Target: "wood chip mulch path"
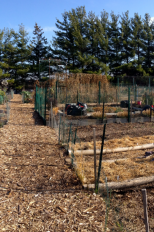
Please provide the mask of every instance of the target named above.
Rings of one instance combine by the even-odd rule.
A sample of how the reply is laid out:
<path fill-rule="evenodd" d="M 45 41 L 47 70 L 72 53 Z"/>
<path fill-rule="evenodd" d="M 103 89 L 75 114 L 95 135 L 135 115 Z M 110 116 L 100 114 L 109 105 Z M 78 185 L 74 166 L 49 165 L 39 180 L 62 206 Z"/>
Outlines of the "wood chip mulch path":
<path fill-rule="evenodd" d="M 34 104 L 21 104 L 21 95 L 15 95 L 10 104 L 11 109 L 9 123 L 0 129 L 0 215 L 0 231 L 70 231 L 103 231 L 105 220 L 105 203 L 102 197 L 87 191 L 83 191 L 81 185 L 74 172 L 65 165 L 64 159 L 54 130 L 48 127 L 43 126 L 42 122 L 34 111 Z"/>
<path fill-rule="evenodd" d="M 0 129 L 0 231 L 6 231 L 10 232 L 15 231 L 26 232 L 24 231 L 36 232 L 40 231 L 51 232 L 70 232 L 77 231 L 86 232 L 123 231 L 140 232 L 145 231 L 142 197 L 141 191 L 134 191 L 116 194 L 111 196 L 111 202 L 105 202 L 105 198 L 88 191 L 84 191 L 74 171 L 65 165 L 63 154 L 63 148 L 58 145 L 57 137 L 54 130 L 48 127 L 43 125 L 42 121 L 34 110 L 34 104 L 21 104 L 21 95 L 15 95 L 10 104 L 11 109 L 9 123 Z M 150 231 L 154 231 L 154 197 L 153 199 L 154 187 L 148 190 L 148 208 L 150 227 Z M 105 229 L 105 218 L 108 223 Z M 106 211 L 106 204 L 108 207 Z"/>

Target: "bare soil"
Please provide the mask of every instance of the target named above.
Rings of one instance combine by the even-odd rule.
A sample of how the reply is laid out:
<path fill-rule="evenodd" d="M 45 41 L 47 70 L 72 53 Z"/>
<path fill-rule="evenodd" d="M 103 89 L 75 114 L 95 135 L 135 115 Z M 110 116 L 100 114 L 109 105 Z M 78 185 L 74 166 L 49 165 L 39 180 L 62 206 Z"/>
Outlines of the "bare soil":
<path fill-rule="evenodd" d="M 11 113 L 9 123 L 0 130 L 0 213 L 0 231 L 33 231 L 31 232 L 40 231 L 52 232 L 63 231 L 91 231 L 105 231 L 105 217 L 107 222 L 107 226 L 106 231 L 133 231 L 140 232 L 145 231 L 143 207 L 141 191 L 139 188 L 120 192 L 113 192 L 111 195 L 111 203 L 109 207 L 109 214 L 107 219 L 106 214 L 106 205 L 105 198 L 88 191 L 83 190 L 81 184 L 74 171 L 65 165 L 65 160 L 63 156 L 64 150 L 58 143 L 57 137 L 54 130 L 48 127 L 43 126 L 43 122 L 34 111 L 33 104 L 21 104 L 21 95 L 14 95 L 14 99 L 11 102 Z M 149 215 L 150 231 L 154 231 L 154 185 L 147 186 L 148 198 L 148 211 Z M 97 136 L 100 138 L 102 130 L 101 125 L 100 132 Z M 85 132 L 88 137 L 88 128 Z M 83 136 L 83 132 L 79 135 Z"/>
<path fill-rule="evenodd" d="M 108 124 L 106 125 L 105 140 L 116 139 L 121 138 L 125 136 L 134 137 L 140 137 L 148 135 L 153 135 L 154 133 L 154 122 L 147 122 L 143 123 L 116 123 Z M 103 125 L 91 125 L 87 126 L 78 126 L 77 129 L 77 135 L 81 140 L 82 141 L 88 142 L 93 140 L 93 128 L 95 128 L 96 134 L 96 140 L 99 141 L 102 139 L 103 131 Z"/>

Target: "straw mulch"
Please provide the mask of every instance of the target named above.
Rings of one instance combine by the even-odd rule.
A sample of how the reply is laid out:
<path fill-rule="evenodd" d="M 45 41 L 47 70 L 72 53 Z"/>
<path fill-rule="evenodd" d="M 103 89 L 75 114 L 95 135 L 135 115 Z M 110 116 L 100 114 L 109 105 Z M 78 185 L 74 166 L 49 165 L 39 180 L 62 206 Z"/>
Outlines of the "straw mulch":
<path fill-rule="evenodd" d="M 34 111 L 33 104 L 21 104 L 21 95 L 14 95 L 14 98 L 11 102 L 11 111 L 9 124 L 0 129 L 1 142 L 0 140 L 0 206 L 1 216 L 0 231 L 82 231 L 102 231 L 105 219 L 105 204 L 102 198 L 87 192 L 81 191 L 82 187 L 74 172 L 65 165 L 62 153 L 62 149 L 58 144 L 56 135 L 54 130 L 48 127 L 43 126 L 41 120 Z"/>
<path fill-rule="evenodd" d="M 104 183 L 106 177 L 109 182 L 113 181 L 118 182 L 140 177 L 146 177 L 154 175 L 153 163 L 154 158 L 154 154 L 146 158 L 144 156 L 146 150 L 136 150 L 138 151 L 116 152 L 118 153 L 103 154 L 102 168 L 101 172 L 100 183 Z M 76 163 L 78 172 L 80 178 L 83 183 L 94 183 L 94 160 L 93 156 L 89 157 L 87 155 L 83 156 L 81 153 L 81 156 L 75 156 Z M 130 137 L 125 137 L 121 139 L 107 140 L 104 144 L 104 149 L 113 149 L 119 147 L 131 147 L 144 144 L 153 143 L 154 139 L 153 135 L 149 136 L 137 137 L 132 138 Z M 93 149 L 93 142 L 85 143 L 81 142 L 81 144 L 76 144 L 74 148 L 76 150 L 82 150 Z M 96 141 L 96 148 L 99 149 L 101 148 L 101 141 Z M 97 160 L 97 169 L 99 165 L 99 160 Z M 117 175 L 119 177 L 117 180 Z M 96 157 L 99 159 L 99 156 Z"/>
<path fill-rule="evenodd" d="M 107 181 L 110 182 L 119 182 L 135 178 L 144 177 L 148 177 L 154 175 L 153 162 L 154 161 L 150 161 L 154 158 L 154 155 L 153 157 L 141 159 L 130 159 L 128 158 L 124 160 L 118 160 L 118 159 L 111 162 L 102 161 L 102 167 L 100 179 L 100 183 L 104 183 L 105 181 L 105 177 L 107 177 Z M 94 183 L 94 162 L 84 162 L 82 170 L 80 167 L 81 172 L 83 173 L 84 177 L 85 178 L 83 182 L 86 183 L 91 184 L 89 183 Z M 99 162 L 97 159 L 97 169 L 98 171 Z"/>
<path fill-rule="evenodd" d="M 150 136 L 137 137 L 133 137 L 133 138 L 128 136 L 124 136 L 124 137 L 120 139 L 116 139 L 108 140 L 104 141 L 104 149 L 112 149 L 120 147 L 132 147 L 145 144 L 149 144 L 154 142 L 154 135 L 148 135 Z M 74 147 L 75 150 L 84 150 L 93 149 L 94 145 L 93 141 L 91 142 L 86 142 L 76 143 L 76 145 Z M 100 149 L 101 147 L 101 141 L 96 141 L 96 149 Z"/>

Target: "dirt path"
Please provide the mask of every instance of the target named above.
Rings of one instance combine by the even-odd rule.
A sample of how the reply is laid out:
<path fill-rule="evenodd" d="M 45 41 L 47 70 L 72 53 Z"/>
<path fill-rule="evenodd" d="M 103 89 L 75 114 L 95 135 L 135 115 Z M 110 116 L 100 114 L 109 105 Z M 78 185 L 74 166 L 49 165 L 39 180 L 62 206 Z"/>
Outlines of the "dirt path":
<path fill-rule="evenodd" d="M 11 103 L 11 113 L 8 125 L 0 129 L 0 213 L 0 231 L 38 231 L 54 232 L 61 231 L 66 231 L 70 232 L 77 231 L 100 231 L 104 231 L 105 221 L 106 204 L 103 198 L 91 192 L 84 191 L 74 172 L 66 166 L 62 154 L 62 149 L 58 144 L 56 134 L 51 128 L 43 126 L 42 122 L 34 111 L 32 104 L 21 104 L 21 95 L 15 95 Z M 112 196 L 107 228 L 107 231 L 145 231 L 143 220 L 143 212 L 142 197 L 140 192 L 123 193 L 120 195 Z M 148 203 L 150 208 L 150 218 L 151 228 L 154 229 L 154 224 L 152 228 L 154 207 L 153 206 L 153 190 L 149 190 L 148 194 L 150 199 Z"/>

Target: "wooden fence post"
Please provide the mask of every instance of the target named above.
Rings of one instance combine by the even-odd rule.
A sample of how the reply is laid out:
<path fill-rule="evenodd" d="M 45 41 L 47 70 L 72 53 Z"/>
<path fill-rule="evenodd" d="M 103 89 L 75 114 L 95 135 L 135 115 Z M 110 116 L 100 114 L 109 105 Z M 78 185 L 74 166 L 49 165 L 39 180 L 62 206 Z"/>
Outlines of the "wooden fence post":
<path fill-rule="evenodd" d="M 50 109 L 51 113 L 50 111 L 51 115 L 51 128 L 53 128 L 53 115 L 52 102 L 51 103 L 51 111 Z"/>
<path fill-rule="evenodd" d="M 148 217 L 147 204 L 147 200 L 146 189 L 142 189 L 143 200 L 144 212 L 144 218 L 145 222 L 146 232 L 149 232 L 149 228 Z"/>

